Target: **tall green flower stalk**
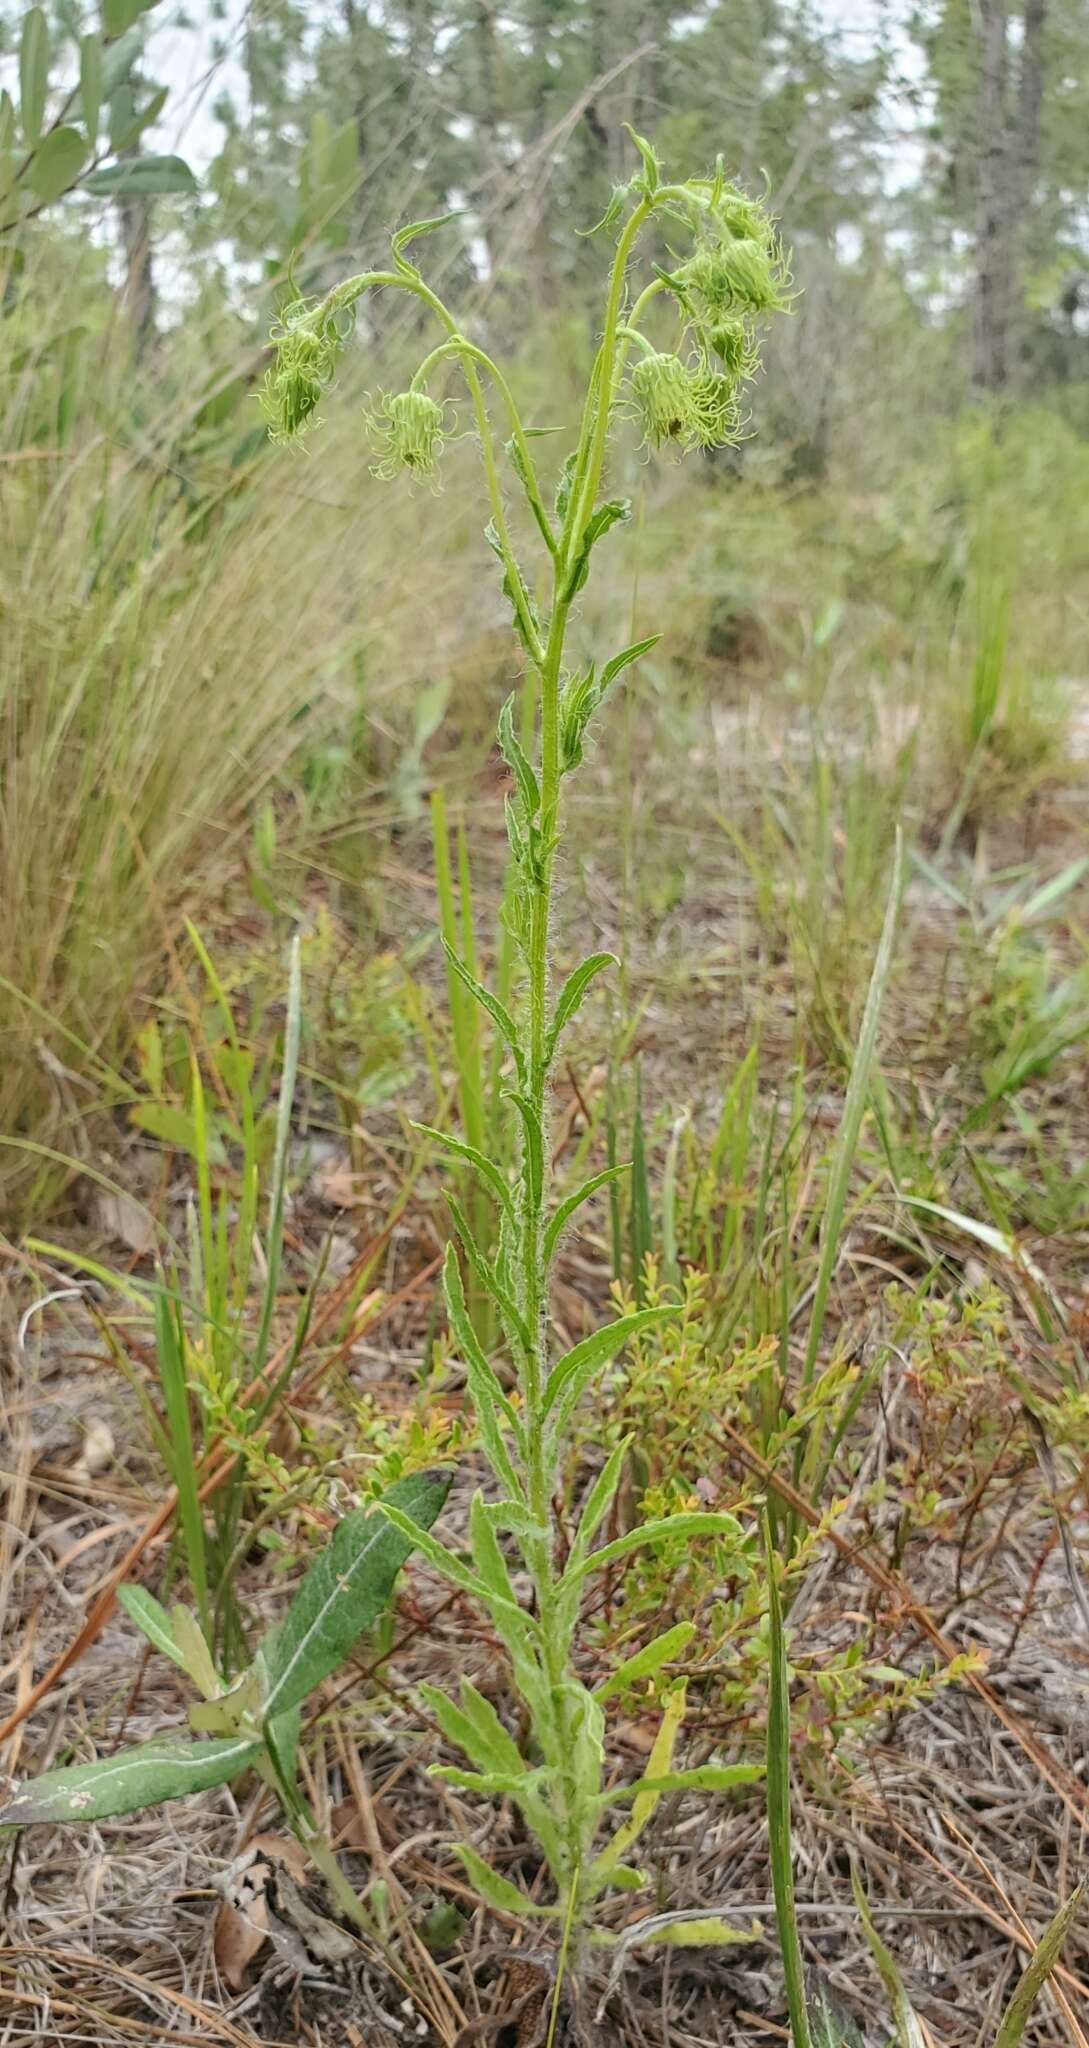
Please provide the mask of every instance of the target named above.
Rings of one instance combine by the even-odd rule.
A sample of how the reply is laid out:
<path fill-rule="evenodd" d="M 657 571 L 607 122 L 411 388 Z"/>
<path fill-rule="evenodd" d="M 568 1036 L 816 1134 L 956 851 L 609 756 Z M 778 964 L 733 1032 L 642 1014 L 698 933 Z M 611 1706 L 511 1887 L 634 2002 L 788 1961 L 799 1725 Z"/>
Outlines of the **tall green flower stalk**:
<path fill-rule="evenodd" d="M 473 1767 L 445 1773 L 460 1785 L 515 1801 L 540 1845 L 554 1881 L 555 1897 L 537 1905 L 465 1847 L 460 1852 L 479 1890 L 494 1905 L 556 1919 L 567 1953 L 575 1952 L 601 1892 L 641 1882 L 627 1856 L 664 1789 L 725 1787 L 757 1774 L 747 1766 L 673 1771 L 684 1689 L 664 1686 L 662 1725 L 646 1778 L 613 1794 L 604 1790 L 604 1703 L 612 1691 L 643 1675 L 659 1677 L 693 1632 L 681 1622 L 591 1692 L 577 1676 L 576 1637 L 589 1576 L 644 1544 L 709 1536 L 738 1552 L 743 1534 L 731 1515 L 692 1511 L 649 1523 L 593 1549 L 620 1479 L 628 1444 L 619 1443 L 588 1490 L 565 1557 L 553 1507 L 578 1407 L 588 1387 L 626 1342 L 670 1310 L 627 1313 L 555 1358 L 548 1319 L 550 1273 L 563 1230 L 586 1199 L 625 1168 L 613 1166 L 554 1203 L 548 1138 L 551 1077 L 560 1042 L 595 977 L 616 963 L 609 953 L 590 955 L 553 991 L 551 969 L 556 859 L 563 835 L 563 787 L 582 759 L 588 728 L 615 680 L 658 639 L 644 639 L 577 673 L 567 660 L 569 622 L 599 540 L 629 515 L 628 502 L 603 495 L 610 431 L 633 417 L 648 447 L 703 448 L 735 442 L 742 430 L 741 390 L 758 366 L 756 321 L 785 303 L 788 279 L 779 240 L 765 211 L 723 176 L 664 183 L 654 151 L 637 136 L 641 171 L 615 194 L 601 229 L 617 230 L 600 336 L 575 445 L 565 460 L 553 506 L 546 505 L 527 432 L 503 371 L 468 334 L 405 253 L 413 240 L 446 222 L 416 222 L 393 237 L 391 267 L 351 277 L 317 301 L 299 300 L 284 312 L 262 401 L 275 439 L 294 439 L 313 425 L 360 297 L 379 288 L 409 292 L 433 314 L 440 336 L 404 392 L 382 398 L 367 418 L 377 477 L 433 478 L 455 420 L 430 388 L 449 363 L 461 370 L 479 441 L 491 516 L 487 530 L 537 692 L 534 758 L 523 749 L 510 698 L 499 717 L 498 740 L 512 775 L 507 822 L 515 878 L 509 914 L 523 974 L 518 1003 L 508 1009 L 448 946 L 451 964 L 504 1041 L 521 1148 L 516 1179 L 463 1138 L 440 1140 L 475 1170 L 499 1212 L 494 1256 L 485 1254 L 455 1199 L 449 1201 L 468 1272 L 492 1302 L 516 1378 L 509 1393 L 467 1314 L 460 1259 L 451 1245 L 444 1267 L 445 1296 L 494 1486 L 471 1501 L 467 1561 L 413 1525 L 412 1542 L 444 1575 L 481 1602 L 506 1648 L 531 1729 L 525 1756 L 489 1702 L 466 1680 L 458 1702 L 424 1689 L 442 1729 Z M 544 557 L 551 598 L 543 617 L 514 551 L 505 490 L 522 495 Z M 644 231 L 654 225 L 684 242 L 675 270 L 654 268 L 640 291 L 630 281 Z M 647 337 L 644 322 L 659 330 L 659 298 L 671 309 L 672 349 Z M 599 1844 L 610 1806 L 630 1802 L 632 1812 Z M 504 445 L 494 435 L 485 390 L 503 415 Z M 516 1593 L 511 1560 L 533 1587 L 529 1605 Z M 405 1518 L 390 1504 L 383 1510 L 400 1530 Z"/>

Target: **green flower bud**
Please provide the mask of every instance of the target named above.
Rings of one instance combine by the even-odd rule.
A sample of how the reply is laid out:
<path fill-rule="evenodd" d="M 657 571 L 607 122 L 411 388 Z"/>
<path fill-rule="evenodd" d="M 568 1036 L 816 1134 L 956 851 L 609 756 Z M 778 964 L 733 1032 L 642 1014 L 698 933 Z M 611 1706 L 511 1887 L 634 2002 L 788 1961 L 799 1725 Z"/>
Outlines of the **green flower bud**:
<path fill-rule="evenodd" d="M 281 325 L 272 332 L 277 351 L 275 365 L 266 373 L 259 399 L 273 441 L 286 442 L 300 438 L 316 420 L 316 411 L 323 393 L 333 378 L 337 344 L 335 334 L 327 328 L 306 324 L 305 317 L 297 317 L 293 323 L 290 310 Z"/>
<path fill-rule="evenodd" d="M 378 445 L 379 458 L 372 468 L 377 478 L 390 479 L 403 469 L 418 477 L 434 477 L 438 453 L 445 438 L 443 410 L 425 391 L 411 390 L 382 398 L 377 416 L 364 415 Z"/>
<path fill-rule="evenodd" d="M 657 447 L 668 441 L 687 443 L 691 421 L 691 402 L 690 373 L 675 355 L 652 353 L 644 355 L 633 367 L 630 377 L 631 390 L 646 442 Z"/>

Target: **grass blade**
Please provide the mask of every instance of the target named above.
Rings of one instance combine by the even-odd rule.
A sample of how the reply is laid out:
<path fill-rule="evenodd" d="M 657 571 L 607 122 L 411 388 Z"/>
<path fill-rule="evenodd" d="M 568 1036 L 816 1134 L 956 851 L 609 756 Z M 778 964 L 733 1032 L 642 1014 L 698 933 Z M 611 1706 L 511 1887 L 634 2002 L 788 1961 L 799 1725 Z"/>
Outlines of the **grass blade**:
<path fill-rule="evenodd" d="M 821 1247 L 803 1375 L 806 1385 L 811 1382 L 820 1346 L 832 1277 L 837 1261 L 852 1169 L 867 1101 L 881 1009 L 892 966 L 893 947 L 902 881 L 903 855 L 902 836 L 898 830 L 892 879 L 883 927 L 875 959 L 833 1159 L 832 1173 L 821 1228 Z"/>
<path fill-rule="evenodd" d="M 995 2042 L 995 2048 L 1018 2048 L 1037 1997 L 1056 1965 L 1073 1921 L 1082 1903 L 1086 1887 L 1083 1881 L 1060 1908 L 1041 1938 L 1005 2010 Z"/>
<path fill-rule="evenodd" d="M 772 1882 L 789 2017 L 794 2048 L 812 2048 L 805 1993 L 804 1972 L 795 1906 L 791 1835 L 790 1788 L 790 1720 L 787 1658 L 775 1555 L 768 1523 L 765 1515 L 765 1551 L 768 1575 L 769 1611 L 769 1698 L 767 1744 L 767 1804 Z"/>

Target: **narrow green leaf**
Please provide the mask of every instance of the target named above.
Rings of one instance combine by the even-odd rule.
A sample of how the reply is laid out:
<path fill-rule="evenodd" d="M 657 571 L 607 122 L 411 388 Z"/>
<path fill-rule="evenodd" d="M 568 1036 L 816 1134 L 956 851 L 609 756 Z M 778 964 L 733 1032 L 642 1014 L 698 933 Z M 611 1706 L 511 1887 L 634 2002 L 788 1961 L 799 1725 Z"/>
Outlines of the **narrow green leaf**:
<path fill-rule="evenodd" d="M 153 1742 L 97 1762 L 49 1772 L 25 1784 L 0 1810 L 0 1827 L 69 1822 L 88 1822 L 130 1812 L 221 1785 L 257 1761 L 263 1752 L 263 1744 L 248 1737 L 204 1742 Z"/>
<path fill-rule="evenodd" d="M 450 1484 L 450 1474 L 429 1471 L 396 1482 L 376 1506 L 353 1511 L 340 1520 L 329 1544 L 308 1569 L 285 1618 L 263 1646 L 269 1684 L 264 1705 L 266 1721 L 282 1715 L 303 1700 L 345 1658 L 388 1603 L 399 1568 L 441 1510 Z"/>
<path fill-rule="evenodd" d="M 197 1130 L 193 1119 L 187 1112 L 169 1104 L 152 1102 L 139 1104 L 129 1110 L 129 1120 L 136 1126 L 164 1144 L 183 1150 L 192 1157 L 196 1158 L 198 1147 Z"/>
<path fill-rule="evenodd" d="M 691 1511 L 655 1519 L 620 1536 L 569 1568 L 561 1584 L 565 1590 L 611 1562 L 638 1549 L 671 1538 L 705 1535 L 727 1536 L 741 1548 L 744 1539 L 741 1527 L 735 1517 L 725 1512 Z"/>
<path fill-rule="evenodd" d="M 391 250 L 396 263 L 407 270 L 414 271 L 415 267 L 404 258 L 404 251 L 414 239 L 439 230 L 462 215 L 465 209 L 455 209 L 441 215 L 413 222 L 398 229 L 391 238 Z"/>
<path fill-rule="evenodd" d="M 570 974 L 561 989 L 550 1028 L 548 1041 L 549 1055 L 553 1053 L 565 1028 L 577 1013 L 592 981 L 607 968 L 620 966 L 616 956 L 606 951 L 589 956 Z"/>
<path fill-rule="evenodd" d="M 995 2041 L 995 2048 L 1018 2048 L 1035 2003 L 1045 1983 L 1057 1965 L 1070 1928 L 1082 1904 L 1087 1888 L 1084 1880 L 1059 1909 L 1042 1936 L 1005 2010 Z"/>
<path fill-rule="evenodd" d="M 20 116 L 23 137 L 28 149 L 34 149 L 41 138 L 47 94 L 50 56 L 50 40 L 47 19 L 42 7 L 32 6 L 23 18 L 19 52 Z"/>
<path fill-rule="evenodd" d="M 898 1966 L 874 1925 L 868 1901 L 857 1865 L 852 1860 L 850 1876 L 855 1901 L 863 1926 L 864 1932 L 891 2006 L 899 2048 L 926 2048 L 925 2037 L 909 1998 Z"/>
<path fill-rule="evenodd" d="M 481 1251 L 459 1202 L 449 1190 L 444 1190 L 444 1196 L 473 1272 L 479 1283 L 497 1305 L 510 1343 L 529 1351 L 532 1342 L 529 1330 L 513 1298 L 500 1281 L 493 1265 Z"/>
<path fill-rule="evenodd" d="M 632 1440 L 630 1433 L 616 1444 L 591 1488 L 580 1517 L 571 1553 L 572 1558 L 585 1556 L 597 1530 L 608 1511 L 620 1482 L 624 1465 Z"/>
<path fill-rule="evenodd" d="M 39 200 L 48 204 L 60 198 L 74 186 L 88 154 L 87 142 L 74 126 L 66 125 L 54 128 L 44 136 L 30 158 L 26 174 L 27 182 Z"/>
<path fill-rule="evenodd" d="M 556 1918 L 558 1909 L 554 1907 L 542 1907 L 529 1900 L 526 1894 L 490 1866 L 468 1845 L 458 1844 L 454 1852 L 462 1863 L 471 1882 L 484 1902 L 504 1914 L 517 1916 L 520 1921 L 526 1917 Z"/>
<path fill-rule="evenodd" d="M 280 1278 L 292 1120 L 302 1029 L 301 939 L 296 931 L 291 943 L 283 1049 L 278 1095 L 267 1234 L 265 1283 L 259 1327 L 251 1363 L 252 1372 L 261 1373 L 267 1361 Z"/>
<path fill-rule="evenodd" d="M 138 155 L 101 167 L 92 172 L 83 183 L 83 190 L 98 196 L 126 195 L 143 196 L 191 195 L 198 190 L 196 178 L 188 164 L 177 155 Z M 146 126 L 155 116 L 146 108 L 139 120 L 139 128 Z"/>
<path fill-rule="evenodd" d="M 414 1536 L 415 1547 L 426 1560 L 450 1582 L 479 1601 L 488 1609 L 496 1596 L 489 1596 L 489 1590 L 478 1576 L 453 1552 L 432 1535 L 416 1530 Z M 388 1498 L 381 1503 L 381 1511 L 393 1527 L 407 1538 L 413 1528 L 409 1518 L 391 1504 Z"/>
<path fill-rule="evenodd" d="M 699 1766 L 677 1771 L 663 1771 L 632 1782 L 602 1796 L 602 1806 L 609 1806 L 651 1794 L 656 1798 L 674 1790 L 723 1791 L 760 1781 L 765 1776 L 765 1767 L 761 1764 L 728 1766 Z"/>
<path fill-rule="evenodd" d="M 516 1412 L 484 1352 L 473 1328 L 469 1315 L 455 1249 L 452 1244 L 447 1247 L 443 1267 L 443 1287 L 447 1312 L 467 1365 L 486 1387 L 490 1398 L 512 1428 L 517 1431 L 519 1426 Z"/>
<path fill-rule="evenodd" d="M 595 1884 L 607 1877 L 614 1866 L 623 1860 L 652 1817 L 661 1796 L 660 1781 L 670 1776 L 673 1756 L 685 1713 L 686 1689 L 682 1682 L 667 1698 L 648 1762 L 648 1778 L 632 1788 L 633 1811 L 615 1832 L 592 1866 L 591 1879 Z M 609 1802 L 599 1796 L 597 1803 L 603 1806 Z"/>
<path fill-rule="evenodd" d="M 281 1784 L 291 1787 L 295 1784 L 297 1754 L 301 1729 L 302 1706 L 295 1707 L 264 1725 L 264 1737 L 274 1769 Z"/>
<path fill-rule="evenodd" d="M 142 1585 L 123 1584 L 117 1588 L 117 1602 L 140 1629 L 153 1646 L 180 1668 L 186 1669 L 186 1660 L 175 1639 L 167 1611 Z"/>
<path fill-rule="evenodd" d="M 170 1611 L 170 1622 L 176 1644 L 183 1659 L 188 1676 L 206 1701 L 215 1701 L 223 1689 L 216 1671 L 205 1635 L 192 1613 L 184 1605 L 177 1604 Z"/>
<path fill-rule="evenodd" d="M 587 580 L 590 554 L 596 542 L 616 524 L 625 522 L 631 518 L 631 500 L 624 499 L 608 501 L 599 507 L 591 516 L 581 534 L 564 594 L 568 603 L 581 589 Z"/>
<path fill-rule="evenodd" d="M 601 680 L 601 695 L 622 671 L 656 646 L 661 638 L 661 634 L 653 634 L 627 646 L 604 665 Z"/>
<path fill-rule="evenodd" d="M 498 743 L 503 757 L 515 777 L 519 792 L 525 821 L 529 823 L 535 819 L 540 807 L 540 790 L 536 774 L 521 744 L 514 726 L 515 696 L 512 692 L 505 701 L 499 717 L 497 731 Z"/>
<path fill-rule="evenodd" d="M 411 1127 L 472 1165 L 486 1182 L 507 1214 L 513 1216 L 513 1204 L 509 1186 L 500 1168 L 473 1145 L 424 1123 L 413 1121 Z"/>
<path fill-rule="evenodd" d="M 795 1905 L 791 1833 L 790 1724 L 788 1666 L 777 1575 L 778 1563 L 772 1544 L 770 1526 L 765 1513 L 765 1541 L 769 1595 L 769 1701 L 767 1735 L 767 1803 L 771 1873 L 793 2048 L 812 2048 L 804 1986 L 804 1972 Z"/>
<path fill-rule="evenodd" d="M 475 999 L 492 1018 L 515 1057 L 516 1067 L 520 1077 L 524 1076 L 524 1060 L 514 1020 L 504 1004 L 487 989 L 471 972 L 444 935 L 440 935 L 440 940 L 449 965 Z"/>
<path fill-rule="evenodd" d="M 167 94 L 165 87 L 137 104 L 137 85 L 130 74 L 129 81 L 115 92 L 109 102 L 108 130 L 110 147 L 117 154 L 125 153 L 124 165 L 108 167 L 127 185 L 136 165 L 150 160 L 135 152 L 133 147 L 147 128 L 157 120 L 165 105 Z"/>
<path fill-rule="evenodd" d="M 630 1170 L 630 1161 L 608 1167 L 585 1181 L 559 1205 L 546 1230 L 544 1241 L 544 1255 L 546 1264 L 550 1262 L 562 1232 L 577 1209 L 597 1191 Z"/>
<path fill-rule="evenodd" d="M 515 1410 L 477 1339 L 469 1316 L 455 1250 L 451 1244 L 444 1259 L 443 1280 L 448 1317 L 465 1362 L 470 1393 L 489 1460 L 494 1470 L 517 1500 L 524 1498 L 524 1490 L 516 1472 L 503 1433 L 503 1423 L 507 1425 L 520 1449 L 524 1448 L 524 1435 Z"/>
<path fill-rule="evenodd" d="M 668 1663 L 681 1654 L 696 1633 L 695 1623 L 682 1621 L 624 1660 L 596 1691 L 596 1696 L 601 1703 L 644 1677 L 655 1675 Z"/>
<path fill-rule="evenodd" d="M 560 1358 L 549 1373 L 544 1392 L 544 1415 L 548 1415 L 560 1399 L 574 1389 L 574 1399 L 578 1397 L 594 1370 L 610 1361 L 629 1340 L 643 1331 L 657 1326 L 679 1312 L 668 1306 L 633 1312 L 617 1319 L 583 1339 Z"/>
<path fill-rule="evenodd" d="M 104 46 L 103 83 L 103 103 L 109 103 L 121 87 L 126 84 L 143 50 L 144 44 L 143 30 L 134 26 L 117 39 L 109 39 Z"/>
<path fill-rule="evenodd" d="M 432 1685 L 423 1683 L 417 1689 L 431 1708 L 445 1736 L 459 1747 L 470 1760 L 486 1773 L 505 1773 L 514 1778 L 530 1769 L 490 1703 L 463 1677 L 461 1684 L 461 1706 L 456 1705 L 448 1696 Z"/>
<path fill-rule="evenodd" d="M 903 841 L 898 828 L 892 876 L 883 927 L 874 963 L 834 1155 L 828 1193 L 821 1223 L 821 1247 L 803 1373 L 804 1384 L 811 1382 L 819 1350 L 832 1278 L 838 1258 L 844 1215 L 863 1117 L 869 1097 L 870 1081 L 880 1016 L 891 969 L 903 869 Z"/>
<path fill-rule="evenodd" d="M 517 1600 L 506 1563 L 499 1545 L 494 1525 L 481 1492 L 477 1489 L 470 1504 L 469 1531 L 474 1564 L 481 1583 L 490 1602 L 500 1608 L 513 1607 L 519 1623 L 525 1627 L 535 1626 Z"/>
<path fill-rule="evenodd" d="M 202 1622 L 211 1633 L 206 1548 L 202 1505 L 199 1497 L 187 1375 L 186 1333 L 180 1308 L 164 1283 L 156 1293 L 154 1307 L 157 1370 L 165 1409 L 170 1472 L 178 1495 L 178 1516 L 184 1544 L 186 1562 Z"/>
<path fill-rule="evenodd" d="M 652 196 L 657 189 L 660 181 L 661 168 L 660 161 L 652 145 L 638 133 L 629 123 L 624 122 L 625 129 L 640 154 L 643 165 L 643 177 L 637 181 L 647 196 Z"/>
<path fill-rule="evenodd" d="M 648 1945 L 690 1947 L 719 1946 L 753 1943 L 754 1930 L 734 1928 L 719 1915 L 694 1915 L 690 1918 L 665 1921 L 651 1926 L 645 1935 L 637 1936 L 632 1945 Z"/>
<path fill-rule="evenodd" d="M 527 1186 L 531 1202 L 534 1208 L 539 1210 L 543 1196 L 543 1182 L 544 1170 L 542 1136 L 540 1124 L 532 1104 L 524 1094 L 513 1090 L 506 1090 L 506 1098 L 513 1101 L 519 1113 L 523 1127 Z"/>

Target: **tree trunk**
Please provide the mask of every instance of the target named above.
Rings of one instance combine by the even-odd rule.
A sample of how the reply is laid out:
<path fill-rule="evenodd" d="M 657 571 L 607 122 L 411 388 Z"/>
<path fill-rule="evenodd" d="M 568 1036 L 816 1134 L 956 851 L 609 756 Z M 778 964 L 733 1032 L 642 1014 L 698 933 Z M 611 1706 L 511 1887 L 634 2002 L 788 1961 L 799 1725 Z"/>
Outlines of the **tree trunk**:
<path fill-rule="evenodd" d="M 156 340 L 156 298 L 152 254 L 150 201 L 144 196 L 132 195 L 118 198 L 118 214 L 125 265 L 124 302 L 131 326 L 135 353 L 138 359 L 143 357 Z M 138 143 L 121 153 L 123 159 L 137 159 L 141 153 Z"/>
<path fill-rule="evenodd" d="M 979 186 L 976 247 L 976 283 L 973 361 L 973 383 L 980 394 L 1000 393 L 1008 382 L 1011 291 L 1009 194 L 1011 159 L 1007 89 L 1007 0 L 977 0 L 982 40 L 981 59 Z"/>
<path fill-rule="evenodd" d="M 1023 375 L 1026 367 L 1027 331 L 1023 281 L 1031 259 L 1035 189 L 1040 168 L 1041 146 L 1041 116 L 1044 74 L 1044 43 L 1047 15 L 1047 0 L 1025 0 L 1018 100 L 1016 215 L 1013 237 L 1013 256 L 1015 264 L 1013 299 L 1013 327 L 1009 360 L 1015 371 Z"/>

